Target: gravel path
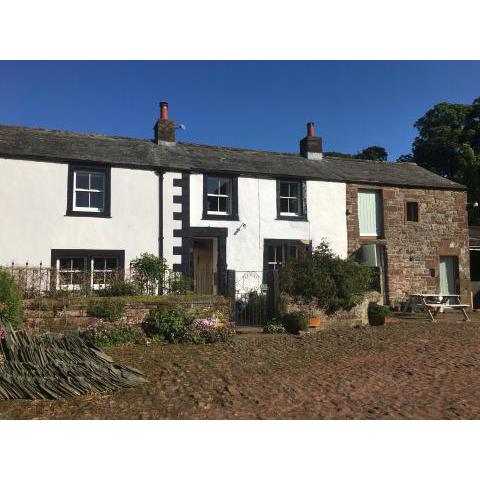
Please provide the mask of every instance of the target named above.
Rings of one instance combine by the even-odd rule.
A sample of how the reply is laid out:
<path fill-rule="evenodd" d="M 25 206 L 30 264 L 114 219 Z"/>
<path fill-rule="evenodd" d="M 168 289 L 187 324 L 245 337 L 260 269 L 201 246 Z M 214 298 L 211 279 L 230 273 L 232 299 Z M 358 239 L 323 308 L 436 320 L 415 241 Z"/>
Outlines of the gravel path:
<path fill-rule="evenodd" d="M 424 321 L 399 321 L 387 326 L 345 329 L 297 337 L 289 335 L 238 335 L 232 345 L 169 345 L 116 347 L 107 350 L 115 360 L 142 369 L 151 382 L 142 386 L 110 394 L 84 397 L 68 401 L 0 401 L 0 418 L 7 418 L 170 419 L 404 419 L 480 418 L 480 322 L 449 322 L 432 324 Z"/>

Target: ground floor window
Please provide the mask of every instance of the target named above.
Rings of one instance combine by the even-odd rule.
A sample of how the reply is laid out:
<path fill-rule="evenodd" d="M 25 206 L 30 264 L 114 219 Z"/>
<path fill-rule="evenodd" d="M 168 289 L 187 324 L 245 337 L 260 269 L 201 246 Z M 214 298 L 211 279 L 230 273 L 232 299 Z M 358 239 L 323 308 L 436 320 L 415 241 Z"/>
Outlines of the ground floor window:
<path fill-rule="evenodd" d="M 265 239 L 264 244 L 264 270 L 276 270 L 286 263 L 290 259 L 296 259 L 305 254 L 311 251 L 311 245 L 310 241 L 292 240 Z"/>
<path fill-rule="evenodd" d="M 92 290 L 99 290 L 111 284 L 114 279 L 123 273 L 124 263 L 124 251 L 114 250 L 52 250 L 52 266 L 55 270 L 55 280 L 57 289 L 70 290 L 74 291 L 83 289 Z"/>

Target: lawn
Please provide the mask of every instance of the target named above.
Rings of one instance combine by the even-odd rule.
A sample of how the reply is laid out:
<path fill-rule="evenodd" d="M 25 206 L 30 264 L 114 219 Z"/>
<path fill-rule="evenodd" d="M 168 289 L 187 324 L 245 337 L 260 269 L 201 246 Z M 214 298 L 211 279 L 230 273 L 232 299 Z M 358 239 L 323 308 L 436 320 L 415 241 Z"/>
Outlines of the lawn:
<path fill-rule="evenodd" d="M 142 386 L 109 394 L 88 396 L 67 401 L 0 401 L 0 418 L 121 419 L 374 419 L 480 418 L 480 322 L 476 320 L 469 323 L 452 321 L 433 324 L 420 320 L 403 320 L 387 326 L 342 329 L 298 337 L 290 335 L 238 335 L 233 344 L 124 346 L 106 349 L 114 359 L 143 370 L 150 382 Z"/>

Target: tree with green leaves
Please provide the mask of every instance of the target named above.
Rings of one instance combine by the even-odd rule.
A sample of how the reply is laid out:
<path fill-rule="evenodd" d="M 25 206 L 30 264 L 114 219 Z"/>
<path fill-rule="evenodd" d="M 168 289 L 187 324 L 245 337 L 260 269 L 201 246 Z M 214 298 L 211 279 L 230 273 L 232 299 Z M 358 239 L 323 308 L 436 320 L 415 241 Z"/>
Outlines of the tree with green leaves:
<path fill-rule="evenodd" d="M 451 180 L 464 184 L 468 189 L 468 202 L 480 201 L 480 96 L 470 104 L 458 104 L 443 102 L 436 105 L 426 112 L 415 124 L 419 132 L 413 143 L 412 150 L 412 158 L 417 164 Z M 480 224 L 480 209 L 470 209 L 469 214 L 470 224 Z M 408 155 L 400 156 L 399 161 L 403 161 Z"/>
<path fill-rule="evenodd" d="M 385 148 L 378 146 L 371 146 L 364 149 L 358 154 L 357 153 L 356 158 L 364 159 L 383 162 L 387 161 L 388 154 Z"/>
<path fill-rule="evenodd" d="M 325 152 L 325 156 L 335 157 L 349 159 L 363 159 L 375 161 L 387 161 L 388 154 L 384 147 L 377 146 L 369 146 L 360 152 L 356 154 L 350 154 L 339 152 L 333 151 L 329 152 Z"/>

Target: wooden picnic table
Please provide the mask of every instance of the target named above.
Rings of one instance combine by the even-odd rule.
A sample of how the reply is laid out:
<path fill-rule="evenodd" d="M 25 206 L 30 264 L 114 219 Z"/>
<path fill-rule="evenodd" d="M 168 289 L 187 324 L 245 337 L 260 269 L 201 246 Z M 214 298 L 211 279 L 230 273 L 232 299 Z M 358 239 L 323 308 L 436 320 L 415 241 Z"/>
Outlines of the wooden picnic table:
<path fill-rule="evenodd" d="M 467 314 L 466 309 L 470 307 L 470 305 L 461 303 L 461 298 L 459 294 L 426 294 L 414 293 L 409 295 L 409 297 L 403 309 L 404 312 L 407 312 L 409 308 L 415 313 L 416 307 L 422 307 L 427 313 L 431 321 L 435 321 L 435 316 L 440 312 L 444 313 L 444 309 L 461 310 L 465 321 L 469 321 L 470 320 Z"/>

